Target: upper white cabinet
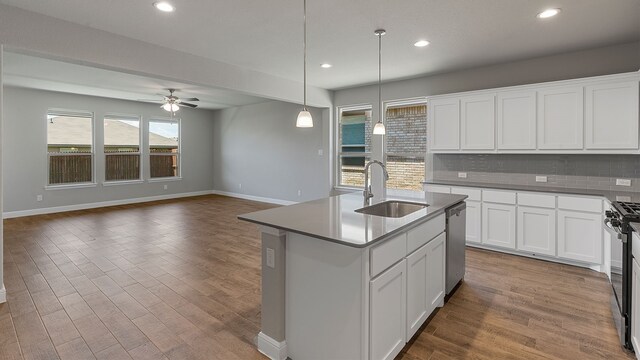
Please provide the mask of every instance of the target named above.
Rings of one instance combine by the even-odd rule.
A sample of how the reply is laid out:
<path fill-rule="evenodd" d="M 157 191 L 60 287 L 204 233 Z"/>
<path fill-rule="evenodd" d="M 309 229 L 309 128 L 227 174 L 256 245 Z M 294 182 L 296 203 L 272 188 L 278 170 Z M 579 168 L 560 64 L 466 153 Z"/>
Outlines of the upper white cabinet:
<path fill-rule="evenodd" d="M 584 98 L 582 85 L 569 87 L 542 89 L 538 91 L 538 110 L 537 114 L 538 130 L 538 148 L 543 149 L 563 150 L 566 149 L 583 149 Z"/>
<path fill-rule="evenodd" d="M 495 132 L 495 94 L 486 94 L 488 95 L 470 96 L 461 98 L 460 102 L 461 112 L 461 149 L 466 150 L 486 150 L 495 148 L 494 134 Z"/>
<path fill-rule="evenodd" d="M 536 91 L 506 91 L 497 94 L 497 150 L 532 150 L 536 149 Z"/>
<path fill-rule="evenodd" d="M 459 100 L 456 98 L 451 98 L 447 99 L 434 99 L 429 104 L 429 146 L 431 150 L 457 150 L 461 147 L 459 145 L 460 135 L 460 115 Z"/>
<path fill-rule="evenodd" d="M 588 86 L 585 89 L 585 145 L 587 149 L 638 149 L 638 106 L 639 94 L 637 81 L 626 81 Z"/>

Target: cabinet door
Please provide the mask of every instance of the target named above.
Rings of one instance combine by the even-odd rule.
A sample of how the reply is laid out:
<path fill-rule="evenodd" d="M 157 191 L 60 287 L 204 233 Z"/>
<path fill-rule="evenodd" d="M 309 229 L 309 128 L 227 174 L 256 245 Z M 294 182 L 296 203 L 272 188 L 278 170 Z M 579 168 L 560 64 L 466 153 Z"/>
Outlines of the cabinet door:
<path fill-rule="evenodd" d="M 596 264 L 601 263 L 602 243 L 602 229 L 603 223 L 601 214 L 577 212 L 564 210 L 558 210 L 558 256 L 562 258 Z"/>
<path fill-rule="evenodd" d="M 464 97 L 460 100 L 461 112 L 461 148 L 464 150 L 493 150 L 495 147 L 494 135 L 495 129 L 495 95 L 485 95 Z"/>
<path fill-rule="evenodd" d="M 555 209 L 546 209 L 522 206 L 518 206 L 517 229 L 517 245 L 519 250 L 523 250 L 529 252 L 554 256 L 556 255 L 556 213 Z"/>
<path fill-rule="evenodd" d="M 631 312 L 631 341 L 636 353 L 640 352 L 640 343 L 639 339 L 640 335 L 640 280 L 639 276 L 640 272 L 640 267 L 637 261 L 634 257 L 632 263 L 632 283 Z"/>
<path fill-rule="evenodd" d="M 497 97 L 497 148 L 501 150 L 535 150 L 536 146 L 536 95 L 535 91 L 512 91 L 499 93 Z"/>
<path fill-rule="evenodd" d="M 513 205 L 486 203 L 482 203 L 482 244 L 497 246 L 510 249 L 516 249 L 516 235 L 515 231 L 516 211 L 516 207 Z"/>
<path fill-rule="evenodd" d="M 406 323 L 406 260 L 403 260 L 370 282 L 370 288 L 370 359 L 393 359 L 402 349 L 405 343 Z"/>
<path fill-rule="evenodd" d="M 428 102 L 428 106 L 430 113 L 428 124 L 430 129 L 429 133 L 430 139 L 429 146 L 430 150 L 459 150 L 460 120 L 459 99 L 435 99 Z"/>
<path fill-rule="evenodd" d="M 446 233 L 443 233 L 425 245 L 427 249 L 427 283 L 426 287 L 427 291 L 427 314 L 431 314 L 437 307 L 441 307 L 444 302 L 445 293 L 446 265 Z"/>
<path fill-rule="evenodd" d="M 429 315 L 427 312 L 427 276 L 428 272 L 427 257 L 427 244 L 426 244 L 407 257 L 407 341 L 412 337 Z"/>
<path fill-rule="evenodd" d="M 538 110 L 537 114 L 538 134 L 538 147 L 541 149 L 583 149 L 583 143 L 584 114 L 583 107 L 584 102 L 583 95 L 583 87 L 579 86 L 572 87 L 554 88 L 545 89 L 538 91 Z"/>
<path fill-rule="evenodd" d="M 481 231 L 482 225 L 481 221 L 482 215 L 481 203 L 476 201 L 471 201 L 467 200 L 466 202 L 467 206 L 466 211 L 466 243 L 481 243 L 481 238 L 482 234 Z"/>
<path fill-rule="evenodd" d="M 639 94 L 637 81 L 625 82 L 595 85 L 586 87 L 585 120 L 585 148 L 590 149 L 638 149 L 638 122 Z"/>

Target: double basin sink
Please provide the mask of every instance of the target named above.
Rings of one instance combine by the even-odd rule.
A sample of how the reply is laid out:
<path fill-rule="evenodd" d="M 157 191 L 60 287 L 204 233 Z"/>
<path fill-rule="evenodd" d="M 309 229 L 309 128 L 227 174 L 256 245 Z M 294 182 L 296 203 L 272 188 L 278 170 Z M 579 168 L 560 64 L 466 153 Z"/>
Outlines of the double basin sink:
<path fill-rule="evenodd" d="M 425 208 L 429 205 L 402 201 L 386 201 L 380 203 L 355 210 L 355 212 L 382 217 L 400 218 Z"/>

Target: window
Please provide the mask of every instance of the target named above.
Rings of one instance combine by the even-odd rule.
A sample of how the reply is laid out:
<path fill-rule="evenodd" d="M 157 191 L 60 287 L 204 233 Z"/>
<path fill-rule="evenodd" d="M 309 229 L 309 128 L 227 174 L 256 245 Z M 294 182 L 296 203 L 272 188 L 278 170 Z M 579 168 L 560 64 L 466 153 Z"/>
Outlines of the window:
<path fill-rule="evenodd" d="M 149 121 L 149 132 L 150 172 L 150 177 L 153 178 L 180 177 L 180 121 L 176 119 L 170 120 L 159 120 L 155 119 Z"/>
<path fill-rule="evenodd" d="M 355 108 L 345 108 L 339 109 L 338 136 L 338 185 L 350 187 L 364 187 L 364 167 L 366 162 L 370 158 L 371 146 L 371 106 Z"/>
<path fill-rule="evenodd" d="M 93 113 L 58 111 L 50 110 L 47 115 L 47 147 L 48 169 L 48 185 L 58 185 L 88 183 L 93 183 Z"/>
<path fill-rule="evenodd" d="M 104 119 L 104 142 L 105 164 L 105 181 L 128 181 L 141 179 L 141 166 L 140 139 L 141 135 L 140 126 L 140 120 L 138 117 L 116 116 L 107 115 Z"/>
<path fill-rule="evenodd" d="M 422 183 L 425 178 L 426 132 L 426 105 L 422 103 L 406 103 L 402 104 L 391 104 L 386 107 L 385 119 L 386 135 L 385 161 L 389 176 L 385 186 L 389 189 L 410 190 L 422 190 Z"/>

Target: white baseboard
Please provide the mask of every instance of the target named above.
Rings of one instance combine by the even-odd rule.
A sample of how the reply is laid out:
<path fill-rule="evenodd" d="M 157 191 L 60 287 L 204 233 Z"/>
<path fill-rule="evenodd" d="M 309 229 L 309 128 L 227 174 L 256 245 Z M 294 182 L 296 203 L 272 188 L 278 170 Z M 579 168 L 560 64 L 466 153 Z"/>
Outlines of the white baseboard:
<path fill-rule="evenodd" d="M 12 218 L 46 214 L 81 210 L 104 207 L 131 204 L 179 198 L 196 196 L 209 195 L 213 193 L 210 189 L 205 191 L 189 192 L 185 193 L 171 194 L 127 199 L 98 202 L 63 206 L 25 210 L 5 212 L 2 214 L 4 219 Z"/>
<path fill-rule="evenodd" d="M 6 290 L 4 284 L 2 284 L 2 287 L 0 289 L 0 303 L 5 303 L 6 301 Z"/>
<path fill-rule="evenodd" d="M 282 205 L 290 205 L 295 204 L 298 202 L 277 199 L 257 196 L 242 194 L 223 191 L 214 190 L 210 193 L 214 194 L 243 199 L 248 200 L 267 203 Z"/>
<path fill-rule="evenodd" d="M 257 346 L 259 351 L 263 354 L 269 358 L 273 360 L 286 360 L 288 355 L 287 354 L 287 350 L 286 341 L 279 342 L 261 332 L 257 336 Z"/>

